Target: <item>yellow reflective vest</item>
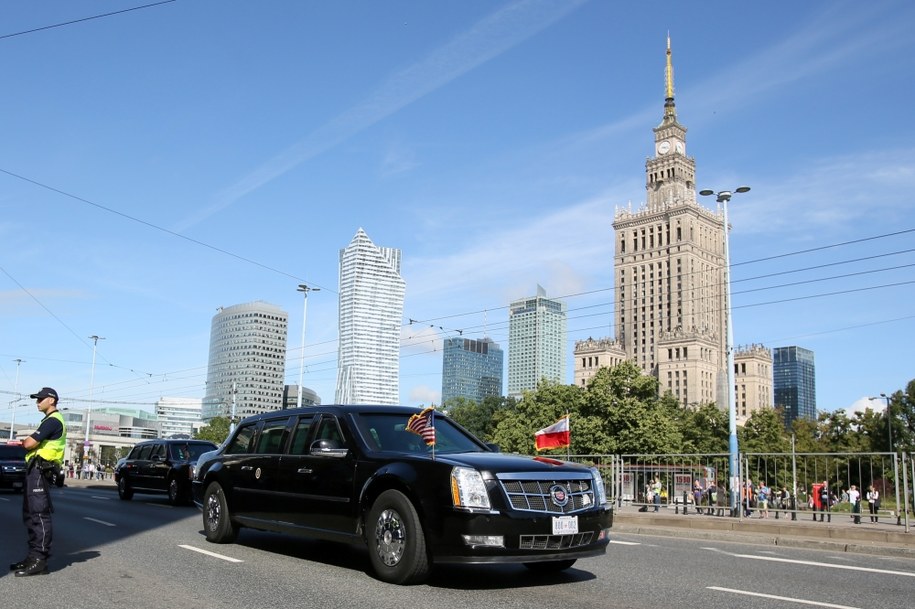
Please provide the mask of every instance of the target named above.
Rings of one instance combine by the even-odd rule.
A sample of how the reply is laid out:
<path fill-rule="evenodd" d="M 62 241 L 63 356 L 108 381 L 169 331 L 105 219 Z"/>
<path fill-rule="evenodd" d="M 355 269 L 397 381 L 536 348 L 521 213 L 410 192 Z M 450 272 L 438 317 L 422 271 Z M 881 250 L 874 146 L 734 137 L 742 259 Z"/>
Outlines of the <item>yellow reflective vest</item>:
<path fill-rule="evenodd" d="M 63 431 L 61 437 L 57 439 L 46 439 L 41 441 L 37 447 L 28 452 L 25 457 L 27 462 L 37 455 L 41 456 L 44 460 L 56 462 L 60 464 L 63 460 L 66 446 L 66 425 L 60 411 L 56 411 L 48 416 L 60 421 Z"/>

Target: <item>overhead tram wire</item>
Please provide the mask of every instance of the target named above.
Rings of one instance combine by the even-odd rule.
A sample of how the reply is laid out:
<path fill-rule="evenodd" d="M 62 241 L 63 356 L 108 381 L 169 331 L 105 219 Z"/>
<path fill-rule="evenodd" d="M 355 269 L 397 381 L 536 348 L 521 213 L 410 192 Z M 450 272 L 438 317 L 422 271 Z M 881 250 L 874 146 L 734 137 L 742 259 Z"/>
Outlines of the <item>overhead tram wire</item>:
<path fill-rule="evenodd" d="M 0 35 L 0 39 L 5 39 L 67 26 L 94 20 L 118 15 L 148 8 L 151 8 L 170 3 L 176 2 L 178 0 L 162 0 L 162 1 L 139 6 L 87 17 L 51 25 L 45 26 L 8 34 Z"/>

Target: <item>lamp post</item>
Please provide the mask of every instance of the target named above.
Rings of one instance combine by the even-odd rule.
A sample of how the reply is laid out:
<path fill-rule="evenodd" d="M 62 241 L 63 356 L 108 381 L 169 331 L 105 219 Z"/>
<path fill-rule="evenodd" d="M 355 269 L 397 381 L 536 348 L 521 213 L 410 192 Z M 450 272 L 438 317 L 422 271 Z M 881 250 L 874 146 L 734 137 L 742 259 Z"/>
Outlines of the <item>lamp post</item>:
<path fill-rule="evenodd" d="M 14 435 L 15 409 L 12 408 L 12 404 L 22 400 L 22 396 L 19 393 L 19 381 L 20 365 L 24 360 L 18 358 L 14 360 L 17 364 L 14 391 L 17 396 L 16 400 L 10 403 L 11 405 L 11 422 L 10 427 L 9 440 L 14 440 Z"/>
<path fill-rule="evenodd" d="M 724 228 L 724 249 L 726 337 L 727 381 L 728 385 L 727 392 L 729 423 L 729 474 L 731 486 L 730 501 L 731 516 L 738 515 L 737 502 L 741 492 L 738 468 L 738 445 L 736 419 L 736 390 L 734 376 L 734 358 L 733 327 L 731 311 L 731 297 L 729 251 L 729 228 L 727 206 L 732 197 L 732 191 L 722 191 L 702 190 L 698 193 L 702 196 L 715 195 L 718 203 L 722 204 Z M 734 192 L 740 194 L 746 193 L 751 189 L 747 186 L 739 186 Z"/>
<path fill-rule="evenodd" d="M 296 290 L 303 293 L 303 317 L 301 333 L 301 341 L 300 364 L 297 393 L 297 407 L 300 408 L 302 407 L 304 367 L 305 329 L 306 331 L 307 306 L 307 299 L 309 291 L 320 291 L 320 288 L 312 287 L 305 284 L 300 284 Z"/>
<path fill-rule="evenodd" d="M 89 337 L 93 342 L 93 353 L 90 378 L 89 395 L 89 402 L 85 419 L 84 457 L 88 456 L 90 444 L 90 421 L 91 415 L 94 384 L 94 376 L 96 360 L 97 344 L 99 340 L 104 340 L 104 337 L 93 335 Z"/>
<path fill-rule="evenodd" d="M 901 515 L 899 511 L 900 502 L 899 493 L 898 476 L 896 454 L 893 443 L 892 432 L 892 420 L 891 397 L 882 392 L 879 397 L 869 397 L 868 400 L 874 400 L 881 399 L 885 400 L 886 408 L 885 415 L 887 422 L 888 434 L 889 450 L 892 454 L 894 479 L 895 495 L 897 510 L 897 525 L 901 525 Z"/>

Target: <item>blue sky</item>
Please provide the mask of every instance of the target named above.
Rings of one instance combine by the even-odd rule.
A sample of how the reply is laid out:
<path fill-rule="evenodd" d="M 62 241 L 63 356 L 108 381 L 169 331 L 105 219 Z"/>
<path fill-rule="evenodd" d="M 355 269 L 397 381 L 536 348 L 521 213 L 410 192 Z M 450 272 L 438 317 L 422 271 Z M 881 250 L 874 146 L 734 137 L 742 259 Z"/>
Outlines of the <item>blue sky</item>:
<path fill-rule="evenodd" d="M 549 296 L 566 298 L 569 309 L 569 383 L 574 340 L 612 335 L 613 211 L 645 201 L 644 163 L 663 112 L 666 35 L 672 38 L 678 118 L 685 126 L 700 188 L 753 187 L 730 204 L 735 343 L 802 346 L 815 352 L 819 409 L 857 408 L 865 397 L 900 389 L 915 377 L 908 346 L 915 333 L 915 235 L 912 101 L 915 97 L 915 6 L 905 2 L 647 3 L 520 1 L 261 2 L 182 0 L 51 29 L 39 29 L 145 3 L 6 2 L 0 5 L 3 139 L 0 154 L 0 417 L 8 421 L 17 377 L 21 394 L 51 384 L 76 408 L 89 396 L 93 335 L 100 336 L 93 386 L 96 401 L 147 407 L 161 396 L 203 397 L 210 323 L 218 307 L 264 299 L 290 313 L 288 384 L 298 380 L 302 315 L 301 281 L 322 288 L 308 298 L 305 383 L 330 403 L 335 386 L 338 252 L 362 226 L 377 245 L 401 248 L 407 297 L 401 367 L 402 402 L 427 405 L 441 396 L 441 338 L 489 335 L 507 348 L 507 304 L 544 286 Z M 29 402 L 16 410 L 17 422 L 38 418 Z"/>

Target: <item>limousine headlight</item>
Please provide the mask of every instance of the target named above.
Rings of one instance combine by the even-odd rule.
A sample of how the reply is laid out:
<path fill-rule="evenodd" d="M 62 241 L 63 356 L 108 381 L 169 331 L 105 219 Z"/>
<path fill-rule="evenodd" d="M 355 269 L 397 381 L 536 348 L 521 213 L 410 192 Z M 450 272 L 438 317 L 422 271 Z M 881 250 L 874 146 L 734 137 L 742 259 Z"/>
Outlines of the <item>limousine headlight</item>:
<path fill-rule="evenodd" d="M 590 470 L 592 474 L 595 493 L 595 500 L 598 505 L 604 505 L 607 501 L 605 487 L 600 472 L 597 467 L 591 467 Z"/>
<path fill-rule="evenodd" d="M 453 467 L 451 474 L 451 485 L 453 505 L 457 508 L 474 510 L 479 509 L 490 510 L 490 503 L 487 491 L 481 473 L 474 469 L 463 467 Z"/>

